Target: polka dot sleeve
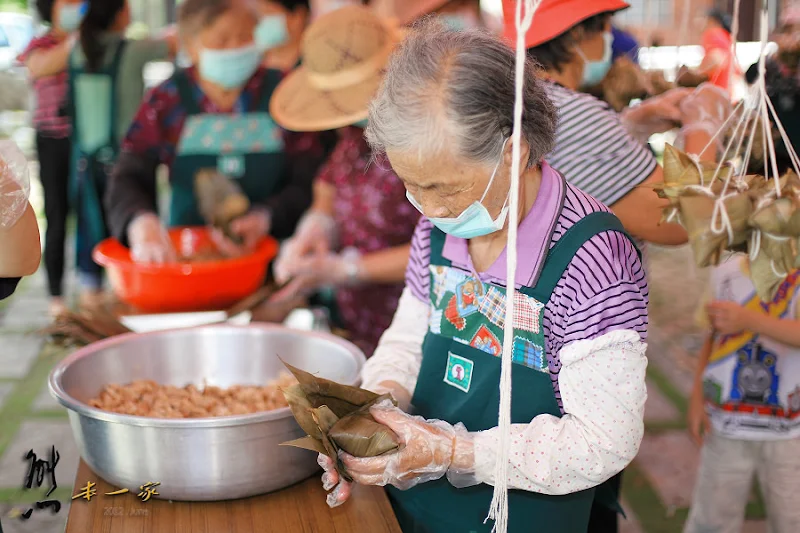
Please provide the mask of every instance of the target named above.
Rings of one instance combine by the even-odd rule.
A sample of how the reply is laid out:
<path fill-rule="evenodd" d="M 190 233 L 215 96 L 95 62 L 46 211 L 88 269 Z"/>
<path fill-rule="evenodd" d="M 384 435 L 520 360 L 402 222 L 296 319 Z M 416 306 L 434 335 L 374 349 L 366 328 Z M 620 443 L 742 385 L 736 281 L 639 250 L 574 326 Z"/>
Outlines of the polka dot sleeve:
<path fill-rule="evenodd" d="M 647 363 L 645 355 L 646 346 L 636 331 L 618 330 L 591 340 L 574 341 L 560 351 L 562 366 L 560 384 L 565 415 L 560 418 L 549 415 L 536 416 L 529 424 L 513 424 L 507 485 L 511 488 L 553 495 L 567 494 L 597 486 L 620 471 L 636 456 L 644 431 L 643 415 L 646 397 L 645 374 Z M 499 444 L 498 427 L 474 434 L 475 466 L 475 482 L 493 484 L 495 459 Z"/>

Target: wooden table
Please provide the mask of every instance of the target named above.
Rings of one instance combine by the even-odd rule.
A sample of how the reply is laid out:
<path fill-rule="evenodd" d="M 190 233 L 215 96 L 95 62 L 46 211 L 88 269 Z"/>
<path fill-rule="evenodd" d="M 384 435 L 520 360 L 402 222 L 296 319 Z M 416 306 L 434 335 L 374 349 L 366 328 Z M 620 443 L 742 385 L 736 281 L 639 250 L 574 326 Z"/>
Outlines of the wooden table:
<path fill-rule="evenodd" d="M 104 494 L 118 490 L 101 479 L 81 460 L 76 478 L 74 494 L 78 494 L 88 481 L 96 483 L 96 495 L 89 501 L 78 499 L 72 500 L 65 533 L 328 533 L 368 532 L 373 533 L 402 533 L 383 489 L 379 487 L 355 486 L 351 499 L 339 508 L 331 509 L 327 506 L 320 479 L 316 476 L 278 492 L 245 499 L 217 502 L 172 502 L 154 499 L 144 502 L 133 493 L 110 496 Z"/>

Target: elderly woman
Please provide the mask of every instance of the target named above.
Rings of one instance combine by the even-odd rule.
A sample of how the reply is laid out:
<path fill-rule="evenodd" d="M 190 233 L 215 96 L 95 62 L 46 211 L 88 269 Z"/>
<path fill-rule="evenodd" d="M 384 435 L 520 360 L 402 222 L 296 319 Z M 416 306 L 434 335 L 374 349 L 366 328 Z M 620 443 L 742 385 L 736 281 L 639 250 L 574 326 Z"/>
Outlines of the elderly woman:
<path fill-rule="evenodd" d="M 597 486 L 621 470 L 635 457 L 643 432 L 648 285 L 635 247 L 606 207 L 571 185 L 542 159 L 553 147 L 557 115 L 530 63 L 525 66 L 524 79 L 518 243 L 519 261 L 515 280 L 506 280 L 506 249 L 511 174 L 515 59 L 509 46 L 480 31 L 448 31 L 434 21 L 414 30 L 391 59 L 382 88 L 371 105 L 366 136 L 374 150 L 385 154 L 406 187 L 409 200 L 425 215 L 414 236 L 404 290 L 394 320 L 362 373 L 364 388 L 393 395 L 401 408 L 383 405 L 371 409 L 374 417 L 397 433 L 403 444 L 397 452 L 363 460 L 343 455 L 344 464 L 356 483 L 393 486 L 389 492 L 404 532 L 491 531 L 484 522 L 492 496 L 495 460 L 499 450 L 498 408 L 506 290 L 510 284 L 518 311 L 514 322 L 512 425 L 509 455 L 509 532 L 528 531 L 562 533 L 585 532 Z M 328 503 L 335 506 L 348 498 L 351 488 L 332 470 L 330 460 L 322 456 L 325 488 L 335 488 Z"/>
<path fill-rule="evenodd" d="M 335 287 L 336 313 L 342 326 L 368 357 L 372 354 L 382 334 L 390 324 L 403 288 L 404 271 L 408 262 L 410 243 L 419 215 L 405 199 L 405 188 L 389 164 L 381 160 L 371 164 L 372 153 L 363 135 L 369 103 L 381 80 L 381 72 L 388 58 L 387 49 L 399 39 L 398 31 L 364 7 L 350 6 L 319 17 L 308 30 L 303 51 L 304 63 L 284 80 L 273 97 L 271 108 L 277 122 L 286 128 L 297 131 L 314 131 L 338 128 L 338 142 L 314 181 L 313 202 L 292 238 L 284 244 L 274 270 L 279 284 L 292 280 L 277 298 L 314 291 L 325 286 Z M 333 88 L 327 87 L 325 82 L 350 73 L 349 83 Z M 314 71 L 329 64 L 335 65 L 334 71 Z"/>
<path fill-rule="evenodd" d="M 173 77 L 154 89 L 140 108 L 123 144 L 123 151 L 116 165 L 106 198 L 106 209 L 111 230 L 116 237 L 130 244 L 133 259 L 140 262 L 157 262 L 174 259 L 176 255 L 156 213 L 156 169 L 161 163 L 168 167 L 172 191 L 169 212 L 169 225 L 200 225 L 204 222 L 199 213 L 194 192 L 195 174 L 202 169 L 212 168 L 235 180 L 250 200 L 251 211 L 231 222 L 230 231 L 243 240 L 243 248 L 218 235 L 222 250 L 233 254 L 255 245 L 264 235 L 271 234 L 279 238 L 291 235 L 298 218 L 310 203 L 312 178 L 322 157 L 322 150 L 313 137 L 285 133 L 273 121 L 268 111 L 270 96 L 283 75 L 280 71 L 262 69 L 263 49 L 254 42 L 254 33 L 259 19 L 253 4 L 245 0 L 188 0 L 180 6 L 179 31 L 194 67 L 177 71 Z"/>

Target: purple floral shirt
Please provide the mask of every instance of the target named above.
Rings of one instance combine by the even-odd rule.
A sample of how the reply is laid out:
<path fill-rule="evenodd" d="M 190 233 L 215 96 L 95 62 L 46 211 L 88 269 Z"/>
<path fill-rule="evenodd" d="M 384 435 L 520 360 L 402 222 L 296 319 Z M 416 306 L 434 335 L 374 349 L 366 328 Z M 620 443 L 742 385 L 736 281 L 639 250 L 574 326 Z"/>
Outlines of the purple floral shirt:
<path fill-rule="evenodd" d="M 338 226 L 341 248 L 353 247 L 363 254 L 374 252 L 410 243 L 420 215 L 405 197 L 405 187 L 384 158 L 371 162 L 371 151 L 363 136 L 363 129 L 352 126 L 340 130 L 338 143 L 316 178 L 337 188 L 333 214 Z M 337 302 L 341 317 L 354 342 L 364 351 L 367 357 L 371 356 L 382 334 L 390 326 L 404 283 L 338 289 Z"/>

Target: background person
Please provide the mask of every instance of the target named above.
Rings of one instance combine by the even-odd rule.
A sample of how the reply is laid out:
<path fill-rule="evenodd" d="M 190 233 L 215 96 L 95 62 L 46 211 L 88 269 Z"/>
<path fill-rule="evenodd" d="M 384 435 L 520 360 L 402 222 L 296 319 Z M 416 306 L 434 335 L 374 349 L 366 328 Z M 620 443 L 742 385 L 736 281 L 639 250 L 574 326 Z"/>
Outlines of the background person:
<path fill-rule="evenodd" d="M 156 169 L 161 164 L 167 165 L 172 190 L 168 226 L 203 225 L 194 192 L 195 174 L 203 168 L 217 168 L 238 183 L 251 202 L 251 210 L 231 223 L 230 230 L 242 239 L 243 247 L 217 235 L 218 245 L 228 254 L 242 253 L 255 245 L 265 234 L 281 238 L 291 235 L 300 216 L 309 206 L 311 198 L 311 181 L 324 155 L 315 135 L 286 133 L 276 125 L 268 111 L 271 95 L 283 76 L 282 71 L 260 68 L 264 53 L 253 40 L 259 17 L 251 3 L 240 0 L 186 0 L 181 6 L 178 23 L 180 35 L 194 66 L 176 71 L 171 78 L 152 90 L 140 108 L 124 141 L 122 153 L 115 167 L 105 202 L 112 234 L 130 247 L 133 259 L 139 262 L 162 262 L 176 259 L 175 251 L 157 214 Z"/>
<path fill-rule="evenodd" d="M 326 287 L 335 288 L 335 313 L 349 337 L 369 358 L 392 319 L 402 290 L 410 243 L 419 215 L 405 198 L 405 187 L 384 158 L 372 160 L 372 151 L 364 138 L 368 105 L 381 79 L 381 71 L 388 59 L 388 50 L 399 38 L 398 31 L 363 7 L 347 7 L 320 17 L 308 30 L 303 60 L 308 66 L 300 67 L 281 84 L 273 98 L 271 109 L 278 123 L 291 130 L 320 130 L 337 128 L 338 142 L 315 179 L 311 209 L 306 212 L 293 237 L 284 244 L 274 267 L 277 283 L 289 283 L 277 299 L 313 292 Z M 314 84 L 323 73 L 307 74 L 313 68 L 323 67 L 331 63 L 338 67 L 328 74 L 332 77 L 352 72 L 350 83 L 326 91 L 324 82 Z M 361 69 L 374 59 L 373 67 Z"/>

